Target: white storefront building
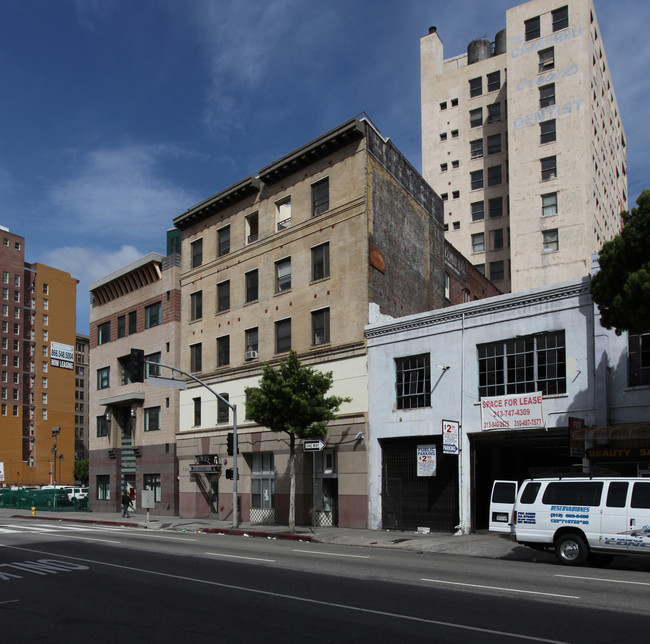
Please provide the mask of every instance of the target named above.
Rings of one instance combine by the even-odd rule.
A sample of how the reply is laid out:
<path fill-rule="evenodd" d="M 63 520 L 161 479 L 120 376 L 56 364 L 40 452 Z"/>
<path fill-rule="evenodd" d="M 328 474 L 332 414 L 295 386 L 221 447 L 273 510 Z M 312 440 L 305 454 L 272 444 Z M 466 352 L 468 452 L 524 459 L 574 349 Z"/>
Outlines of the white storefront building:
<path fill-rule="evenodd" d="M 490 486 L 494 479 L 519 479 L 534 475 L 588 471 L 637 475 L 650 474 L 650 334 L 630 336 L 603 329 L 589 292 L 589 277 L 397 319 L 384 319 L 366 327 L 369 367 L 369 527 L 467 532 L 487 527 Z"/>

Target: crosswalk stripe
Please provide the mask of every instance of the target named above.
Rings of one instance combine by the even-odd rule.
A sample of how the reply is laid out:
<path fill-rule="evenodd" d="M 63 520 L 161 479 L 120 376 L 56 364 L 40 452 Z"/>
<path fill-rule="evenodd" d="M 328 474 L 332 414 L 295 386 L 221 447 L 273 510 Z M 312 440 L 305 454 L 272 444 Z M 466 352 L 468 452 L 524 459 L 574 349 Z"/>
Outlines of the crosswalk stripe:
<path fill-rule="evenodd" d="M 13 525 L 9 525 L 5 527 L 14 528 L 21 530 L 28 530 L 40 532 L 55 532 L 58 530 L 55 528 L 40 526 L 27 525 L 21 526 Z"/>

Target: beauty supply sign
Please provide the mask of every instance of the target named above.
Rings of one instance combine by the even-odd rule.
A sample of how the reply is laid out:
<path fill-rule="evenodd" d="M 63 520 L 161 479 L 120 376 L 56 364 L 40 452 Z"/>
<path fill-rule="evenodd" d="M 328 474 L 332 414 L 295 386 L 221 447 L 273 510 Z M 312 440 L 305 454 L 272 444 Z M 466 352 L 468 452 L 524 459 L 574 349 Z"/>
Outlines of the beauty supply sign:
<path fill-rule="evenodd" d="M 52 366 L 71 370 L 74 369 L 74 348 L 72 345 L 68 345 L 52 341 L 50 344 L 50 362 Z"/>
<path fill-rule="evenodd" d="M 481 398 L 481 416 L 482 430 L 486 431 L 498 429 L 519 429 L 535 427 L 544 428 L 542 412 L 542 392 L 518 394 Z"/>

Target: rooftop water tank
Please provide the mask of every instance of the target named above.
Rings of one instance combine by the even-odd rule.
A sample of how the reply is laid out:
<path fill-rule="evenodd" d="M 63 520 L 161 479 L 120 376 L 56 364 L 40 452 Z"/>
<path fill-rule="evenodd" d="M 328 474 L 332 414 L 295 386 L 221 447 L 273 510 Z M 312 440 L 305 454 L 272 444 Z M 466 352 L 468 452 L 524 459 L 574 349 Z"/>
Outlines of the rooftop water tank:
<path fill-rule="evenodd" d="M 472 64 L 491 57 L 492 53 L 492 46 L 489 40 L 482 38 L 471 41 L 467 48 L 468 64 Z"/>
<path fill-rule="evenodd" d="M 495 39 L 494 54 L 495 56 L 501 54 L 506 53 L 506 42 L 507 44 L 506 36 L 506 29 L 502 29 L 496 34 Z"/>

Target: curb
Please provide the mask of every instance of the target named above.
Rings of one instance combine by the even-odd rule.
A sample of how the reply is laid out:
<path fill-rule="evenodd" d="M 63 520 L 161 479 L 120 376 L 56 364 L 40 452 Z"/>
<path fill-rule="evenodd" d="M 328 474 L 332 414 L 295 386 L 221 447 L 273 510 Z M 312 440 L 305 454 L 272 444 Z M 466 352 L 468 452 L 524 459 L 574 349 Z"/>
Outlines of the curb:
<path fill-rule="evenodd" d="M 255 531 L 231 528 L 204 528 L 200 532 L 240 536 L 271 538 L 298 541 L 312 541 L 313 537 L 310 535 L 306 535 L 287 533 L 280 533 L 260 531 Z"/>

